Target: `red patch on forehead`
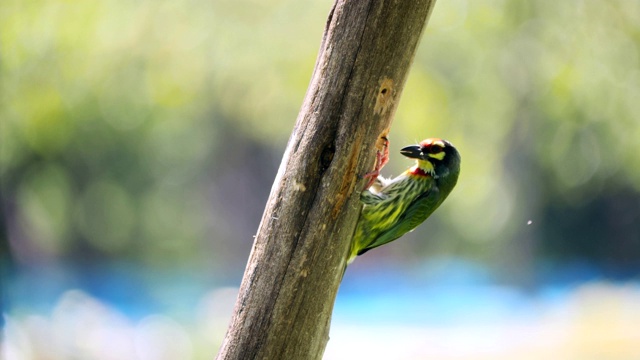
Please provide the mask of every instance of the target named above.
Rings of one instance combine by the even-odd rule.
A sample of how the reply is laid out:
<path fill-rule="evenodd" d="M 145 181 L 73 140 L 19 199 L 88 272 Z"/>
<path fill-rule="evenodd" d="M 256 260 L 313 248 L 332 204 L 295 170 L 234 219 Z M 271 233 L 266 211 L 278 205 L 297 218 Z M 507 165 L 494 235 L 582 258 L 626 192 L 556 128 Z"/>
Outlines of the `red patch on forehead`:
<path fill-rule="evenodd" d="M 443 142 L 443 140 L 438 138 L 429 138 L 420 142 L 420 145 L 424 147 L 427 147 L 432 145 L 433 143 L 438 142 Z"/>

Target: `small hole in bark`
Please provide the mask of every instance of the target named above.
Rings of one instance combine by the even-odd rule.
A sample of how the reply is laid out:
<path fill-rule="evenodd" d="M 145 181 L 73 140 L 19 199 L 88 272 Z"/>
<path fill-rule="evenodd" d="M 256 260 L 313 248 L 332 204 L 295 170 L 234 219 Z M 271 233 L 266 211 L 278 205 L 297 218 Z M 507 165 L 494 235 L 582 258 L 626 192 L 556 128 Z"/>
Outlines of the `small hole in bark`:
<path fill-rule="evenodd" d="M 320 168 L 323 173 L 330 165 L 333 159 L 335 151 L 335 148 L 333 144 L 330 144 L 324 148 L 321 154 L 320 161 Z"/>
<path fill-rule="evenodd" d="M 392 106 L 394 99 L 393 100 L 394 92 L 394 83 L 392 79 L 388 78 L 383 78 L 379 86 L 378 91 L 376 95 L 376 102 L 374 106 L 374 113 L 378 115 L 384 115 Z"/>

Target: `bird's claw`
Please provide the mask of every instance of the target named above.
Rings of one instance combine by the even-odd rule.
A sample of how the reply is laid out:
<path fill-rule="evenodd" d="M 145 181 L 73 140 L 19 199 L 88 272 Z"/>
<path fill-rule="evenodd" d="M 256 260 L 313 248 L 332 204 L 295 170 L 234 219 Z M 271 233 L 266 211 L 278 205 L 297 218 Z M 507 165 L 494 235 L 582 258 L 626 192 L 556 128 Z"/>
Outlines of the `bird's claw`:
<path fill-rule="evenodd" d="M 380 170 L 384 167 L 389 160 L 389 141 L 386 136 L 382 136 L 379 138 L 380 142 L 376 154 L 376 164 L 374 170 L 364 175 L 364 178 L 368 178 L 368 181 L 364 188 L 365 190 L 370 188 L 375 182 L 377 178 L 380 174 Z"/>

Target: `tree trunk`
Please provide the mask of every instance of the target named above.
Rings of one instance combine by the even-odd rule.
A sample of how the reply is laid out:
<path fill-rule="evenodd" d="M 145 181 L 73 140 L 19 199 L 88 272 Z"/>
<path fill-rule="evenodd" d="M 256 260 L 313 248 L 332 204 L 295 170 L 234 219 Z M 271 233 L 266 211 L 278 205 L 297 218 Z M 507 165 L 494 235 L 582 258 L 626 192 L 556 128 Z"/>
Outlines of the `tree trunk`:
<path fill-rule="evenodd" d="M 261 221 L 243 279 L 231 322 L 217 359 L 321 359 L 327 342 L 333 304 L 345 267 L 350 242 L 361 207 L 358 197 L 365 182 L 361 177 L 374 168 L 376 139 L 389 127 L 420 36 L 436 0 L 336 0 L 328 18 L 314 72 L 302 107 L 288 144 Z"/>

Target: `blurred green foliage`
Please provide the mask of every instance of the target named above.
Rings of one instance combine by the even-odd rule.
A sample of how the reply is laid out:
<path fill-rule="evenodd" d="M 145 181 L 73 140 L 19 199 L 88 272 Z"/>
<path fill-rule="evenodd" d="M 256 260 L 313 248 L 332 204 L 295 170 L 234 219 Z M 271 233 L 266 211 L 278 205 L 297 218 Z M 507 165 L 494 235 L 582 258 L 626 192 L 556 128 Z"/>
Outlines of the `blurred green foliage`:
<path fill-rule="evenodd" d="M 330 2 L 268 1 L 28 1 L 8 0 L 0 8 L 0 166 L 2 201 L 10 246 L 17 263 L 107 261 L 121 258 L 157 267 L 194 264 L 222 272 L 241 273 L 283 150 L 310 78 Z M 473 257 L 499 267 L 530 269 L 533 263 L 546 259 L 582 259 L 604 264 L 640 265 L 640 28 L 640 3 L 632 1 L 588 1 L 450 0 L 437 3 L 407 82 L 391 133 L 392 150 L 433 135 L 451 140 L 464 156 L 459 186 L 431 220 L 401 241 L 362 257 L 364 267 L 381 257 L 419 263 L 429 254 L 451 254 Z M 395 175 L 410 164 L 395 151 L 383 175 Z"/>

